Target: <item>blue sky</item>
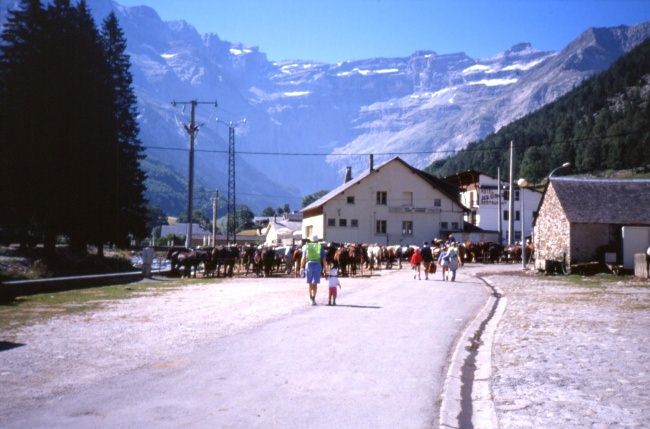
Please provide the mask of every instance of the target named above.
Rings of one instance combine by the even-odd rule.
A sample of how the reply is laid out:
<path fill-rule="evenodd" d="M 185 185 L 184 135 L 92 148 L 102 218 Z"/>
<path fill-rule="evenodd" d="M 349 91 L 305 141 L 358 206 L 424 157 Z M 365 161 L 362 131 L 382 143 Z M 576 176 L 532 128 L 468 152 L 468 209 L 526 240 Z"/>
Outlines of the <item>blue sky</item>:
<path fill-rule="evenodd" d="M 164 20 L 185 19 L 202 33 L 211 32 L 217 33 L 221 39 L 260 47 L 270 60 L 299 59 L 334 63 L 339 61 L 377 57 L 407 56 L 417 50 L 431 50 L 441 54 L 463 51 L 475 58 L 491 56 L 520 42 L 531 42 L 535 48 L 542 50 L 560 50 L 589 26 L 599 27 L 635 24 L 650 20 L 650 0 L 442 0 L 125 0 L 116 1 L 128 6 L 145 4 L 154 8 Z"/>

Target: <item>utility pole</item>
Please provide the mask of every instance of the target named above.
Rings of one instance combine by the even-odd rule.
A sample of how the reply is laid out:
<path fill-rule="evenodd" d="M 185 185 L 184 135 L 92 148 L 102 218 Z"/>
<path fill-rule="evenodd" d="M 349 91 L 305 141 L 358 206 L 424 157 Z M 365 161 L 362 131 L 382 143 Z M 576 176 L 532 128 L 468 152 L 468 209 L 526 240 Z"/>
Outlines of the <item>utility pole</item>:
<path fill-rule="evenodd" d="M 219 192 L 217 189 L 216 194 L 212 199 L 213 211 L 212 235 L 212 247 L 216 247 L 217 222 L 218 216 L 218 204 Z"/>
<path fill-rule="evenodd" d="M 237 226 L 236 215 L 236 195 L 235 188 L 236 190 L 235 161 L 235 129 L 231 122 L 229 126 L 229 148 L 228 152 L 229 156 L 228 169 L 228 199 L 227 238 L 228 245 L 236 243 L 236 230 Z"/>
<path fill-rule="evenodd" d="M 509 212 L 508 223 L 508 246 L 511 246 L 513 244 L 514 232 L 514 187 L 513 168 L 514 147 L 512 139 L 510 145 L 510 153 L 509 176 L 509 195 L 508 208 Z"/>
<path fill-rule="evenodd" d="M 235 163 L 235 129 L 237 125 L 246 123 L 246 119 L 243 119 L 237 123 L 230 122 L 226 122 L 217 118 L 217 122 L 227 125 L 229 130 L 228 168 L 228 182 L 227 205 L 227 224 L 226 239 L 228 244 L 236 244 L 236 238 L 237 220 L 236 217 L 236 186 Z"/>
<path fill-rule="evenodd" d="M 502 224 L 503 213 L 502 215 L 502 190 L 503 192 L 500 173 L 500 167 L 498 167 L 497 172 L 497 188 L 498 202 L 497 206 L 498 213 L 497 217 L 498 245 L 502 245 L 503 241 Z"/>
<path fill-rule="evenodd" d="M 185 244 L 185 248 L 191 248 L 192 228 L 193 193 L 194 165 L 194 152 L 195 138 L 199 128 L 195 121 L 195 112 L 197 104 L 212 104 L 217 108 L 217 102 L 204 102 L 193 100 L 183 102 L 172 101 L 172 106 L 183 105 L 191 105 L 191 115 L 190 124 L 183 124 L 184 128 L 190 137 L 189 163 L 188 174 L 188 198 L 187 213 L 188 223 Z"/>

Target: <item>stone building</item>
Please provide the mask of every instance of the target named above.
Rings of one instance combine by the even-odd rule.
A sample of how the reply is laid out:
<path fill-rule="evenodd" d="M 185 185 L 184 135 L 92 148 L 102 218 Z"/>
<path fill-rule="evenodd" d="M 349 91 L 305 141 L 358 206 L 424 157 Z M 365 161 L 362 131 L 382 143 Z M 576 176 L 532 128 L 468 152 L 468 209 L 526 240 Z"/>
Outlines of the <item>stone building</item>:
<path fill-rule="evenodd" d="M 561 177 L 552 177 L 542 196 L 537 217 L 534 222 L 533 240 L 535 244 L 536 260 L 536 269 L 546 269 L 546 261 L 560 261 L 568 268 L 569 264 L 594 261 L 603 262 L 605 252 L 615 253 L 617 265 L 633 258 L 633 253 L 641 251 L 647 247 L 650 230 L 650 179 L 584 179 Z"/>

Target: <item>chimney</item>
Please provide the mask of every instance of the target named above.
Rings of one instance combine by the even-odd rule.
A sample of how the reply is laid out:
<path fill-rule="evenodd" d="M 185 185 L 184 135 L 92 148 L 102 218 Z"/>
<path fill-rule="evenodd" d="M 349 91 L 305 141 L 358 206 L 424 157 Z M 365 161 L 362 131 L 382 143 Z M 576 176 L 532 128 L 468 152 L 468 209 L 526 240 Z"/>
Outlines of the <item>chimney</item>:
<path fill-rule="evenodd" d="M 345 170 L 344 179 L 344 183 L 347 183 L 352 180 L 351 166 L 347 166 Z"/>
<path fill-rule="evenodd" d="M 373 154 L 369 154 L 369 171 L 373 172 L 372 171 L 374 170 L 374 156 Z"/>

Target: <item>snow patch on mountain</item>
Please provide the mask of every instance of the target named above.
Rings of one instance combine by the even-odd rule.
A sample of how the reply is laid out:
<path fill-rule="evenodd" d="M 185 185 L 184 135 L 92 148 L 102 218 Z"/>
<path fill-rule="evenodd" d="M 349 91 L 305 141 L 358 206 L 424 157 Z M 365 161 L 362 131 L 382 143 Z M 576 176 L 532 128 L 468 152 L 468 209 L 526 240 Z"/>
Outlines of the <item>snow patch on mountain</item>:
<path fill-rule="evenodd" d="M 468 85 L 478 85 L 493 86 L 508 85 L 516 83 L 519 80 L 516 78 L 510 78 L 508 79 L 481 79 L 483 80 L 469 82 Z"/>

